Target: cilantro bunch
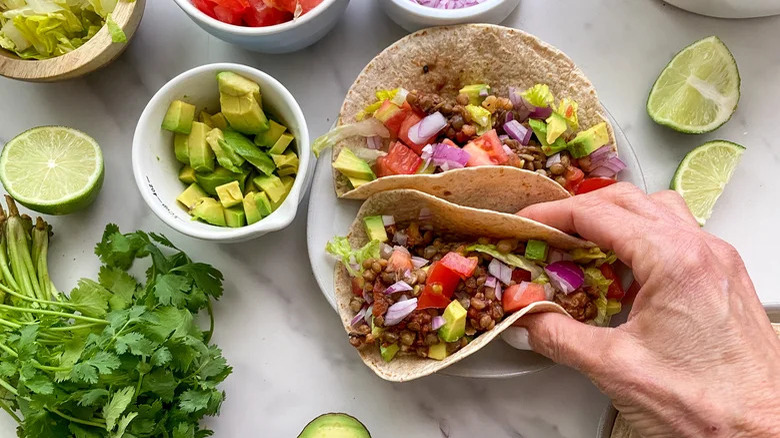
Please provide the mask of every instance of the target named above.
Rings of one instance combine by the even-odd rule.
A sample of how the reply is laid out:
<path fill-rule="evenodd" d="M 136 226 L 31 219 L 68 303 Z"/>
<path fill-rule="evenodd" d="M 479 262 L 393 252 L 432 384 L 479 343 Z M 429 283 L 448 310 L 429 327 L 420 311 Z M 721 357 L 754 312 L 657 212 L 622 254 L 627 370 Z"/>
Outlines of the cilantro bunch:
<path fill-rule="evenodd" d="M 209 301 L 222 295 L 222 274 L 210 265 L 194 262 L 162 235 L 140 232 L 122 234 L 116 225 L 108 225 L 95 251 L 102 263 L 97 281 L 83 278 L 68 296 L 58 291 L 49 279 L 47 261 L 50 228 L 40 217 L 34 225 L 28 216 L 20 216 L 13 200 L 7 197 L 9 216 L 0 208 L 0 407 L 17 421 L 19 437 L 133 438 L 138 437 L 200 438 L 212 435 L 211 431 L 200 428 L 199 421 L 205 416 L 217 415 L 225 394 L 216 387 L 232 372 L 218 347 L 209 344 L 214 322 Z M 144 284 L 139 282 L 127 272 L 136 260 L 150 258 Z M 203 309 L 210 315 L 210 329 L 203 332 L 196 323 L 197 314 Z"/>

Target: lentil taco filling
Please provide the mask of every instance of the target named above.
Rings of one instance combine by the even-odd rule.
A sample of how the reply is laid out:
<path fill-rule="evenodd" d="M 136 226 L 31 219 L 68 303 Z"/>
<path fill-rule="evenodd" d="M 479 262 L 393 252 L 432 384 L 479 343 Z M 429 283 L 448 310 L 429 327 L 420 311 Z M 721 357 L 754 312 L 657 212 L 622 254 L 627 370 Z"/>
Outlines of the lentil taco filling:
<path fill-rule="evenodd" d="M 366 216 L 363 220 L 370 242 L 361 248 L 352 249 L 346 237 L 338 237 L 328 244 L 327 250 L 341 259 L 351 276 L 353 292 L 348 306 L 353 316 L 348 330 L 350 343 L 358 349 L 379 348 L 382 357 L 387 363 L 399 355 L 411 355 L 438 360 L 443 360 L 464 347 L 481 334 L 491 330 L 508 315 L 536 302 L 553 300 L 579 321 L 600 325 L 607 324 L 610 316 L 620 311 L 623 292 L 611 265 L 615 260 L 597 248 L 563 251 L 538 240 L 500 239 L 459 235 L 435 230 L 422 211 L 420 219 L 395 223 L 393 216 Z"/>

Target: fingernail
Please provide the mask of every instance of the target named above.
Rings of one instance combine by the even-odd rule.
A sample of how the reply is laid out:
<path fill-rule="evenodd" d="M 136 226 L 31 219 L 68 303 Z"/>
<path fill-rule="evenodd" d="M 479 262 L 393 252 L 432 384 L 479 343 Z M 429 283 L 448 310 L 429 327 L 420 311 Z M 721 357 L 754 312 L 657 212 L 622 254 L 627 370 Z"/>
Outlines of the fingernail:
<path fill-rule="evenodd" d="M 510 327 L 503 332 L 501 336 L 504 341 L 508 344 L 514 348 L 521 350 L 526 350 L 531 351 L 532 349 L 529 342 L 529 333 L 527 329 L 522 327 Z"/>

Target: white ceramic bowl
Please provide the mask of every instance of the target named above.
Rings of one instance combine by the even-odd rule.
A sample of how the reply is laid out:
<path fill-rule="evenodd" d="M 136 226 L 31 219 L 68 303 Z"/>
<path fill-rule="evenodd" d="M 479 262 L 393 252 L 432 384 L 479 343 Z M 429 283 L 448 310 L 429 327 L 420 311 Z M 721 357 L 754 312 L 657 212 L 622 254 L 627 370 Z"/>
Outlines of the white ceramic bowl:
<path fill-rule="evenodd" d="M 429 27 L 468 23 L 483 23 L 498 24 L 505 20 L 508 16 L 519 4 L 520 0 L 487 0 L 480 4 L 466 8 L 445 10 L 420 5 L 411 0 L 377 0 L 388 16 L 400 26 L 410 32 Z"/>
<path fill-rule="evenodd" d="M 704 15 L 722 18 L 750 18 L 767 16 L 780 14 L 780 1 L 776 0 L 666 0 L 666 2 L 685 10 L 699 14 Z"/>
<path fill-rule="evenodd" d="M 133 173 L 138 187 L 145 202 L 160 219 L 177 231 L 189 236 L 210 241 L 227 242 L 240 242 L 282 229 L 289 225 L 295 217 L 300 200 L 305 192 L 311 157 L 308 130 L 302 110 L 288 90 L 279 82 L 267 74 L 254 68 L 238 64 L 221 63 L 201 66 L 187 71 L 174 78 L 161 88 L 152 98 L 141 115 L 134 134 L 132 154 Z M 212 112 L 219 109 L 219 98 L 216 74 L 223 71 L 232 71 L 257 82 L 261 88 L 264 110 L 285 125 L 295 137 L 295 144 L 299 157 L 299 167 L 294 184 L 285 201 L 273 213 L 254 224 L 238 228 L 219 227 L 193 220 L 184 208 L 176 202 L 176 197 L 187 187 L 178 180 L 178 172 L 181 166 L 174 156 L 172 133 L 161 129 L 161 123 L 172 100 L 181 99 L 197 106 L 198 111 L 205 108 Z"/>
<path fill-rule="evenodd" d="M 209 33 L 220 39 L 253 51 L 268 53 L 287 53 L 299 50 L 312 44 L 324 37 L 336 24 L 348 5 L 349 0 L 325 0 L 315 8 L 303 15 L 299 19 L 277 25 L 264 27 L 249 27 L 227 24 L 213 18 L 197 9 L 190 0 L 174 0 L 181 9 L 197 24 Z"/>

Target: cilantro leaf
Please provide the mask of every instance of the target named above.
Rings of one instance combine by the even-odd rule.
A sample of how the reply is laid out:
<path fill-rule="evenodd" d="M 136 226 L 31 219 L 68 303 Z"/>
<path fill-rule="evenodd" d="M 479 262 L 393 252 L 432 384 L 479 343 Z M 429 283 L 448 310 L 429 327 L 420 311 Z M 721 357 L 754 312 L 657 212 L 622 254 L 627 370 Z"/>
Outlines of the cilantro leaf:
<path fill-rule="evenodd" d="M 140 333 L 134 332 L 117 337 L 115 348 L 118 354 L 123 354 L 129 350 L 131 354 L 145 358 L 151 356 L 154 352 L 155 344 L 151 341 L 147 339 Z"/>
<path fill-rule="evenodd" d="M 78 406 L 93 406 L 97 404 L 100 400 L 109 395 L 109 392 L 106 390 L 101 388 L 97 388 L 82 393 L 78 398 Z"/>
<path fill-rule="evenodd" d="M 32 378 L 24 381 L 25 386 L 35 393 L 44 395 L 48 395 L 53 394 L 54 390 L 54 386 L 52 382 L 49 378 L 44 375 L 39 373 Z"/>
<path fill-rule="evenodd" d="M 118 268 L 103 266 L 100 270 L 98 276 L 99 283 L 114 294 L 109 301 L 112 309 L 124 309 L 131 303 L 138 287 L 136 280 L 128 273 Z"/>
<path fill-rule="evenodd" d="M 173 274 L 167 274 L 160 276 L 154 287 L 154 293 L 161 305 L 168 305 L 172 304 L 178 307 L 183 306 L 186 302 L 187 297 L 186 293 L 190 288 L 191 284 L 191 280 L 184 276 Z"/>
<path fill-rule="evenodd" d="M 71 304 L 75 305 L 80 312 L 86 316 L 99 318 L 106 316 L 108 309 L 108 302 L 111 297 L 111 293 L 105 288 L 95 281 L 87 279 L 82 279 L 78 281 L 78 286 L 70 294 Z"/>
<path fill-rule="evenodd" d="M 128 386 L 114 393 L 111 397 L 108 403 L 104 405 L 102 412 L 106 422 L 106 426 L 107 430 L 112 431 L 116 425 L 118 419 L 127 408 L 134 397 L 134 389 L 132 386 Z"/>
<path fill-rule="evenodd" d="M 193 413 L 200 410 L 205 410 L 208 406 L 211 395 L 210 391 L 188 390 L 181 395 L 179 405 L 180 409 L 187 413 Z"/>

